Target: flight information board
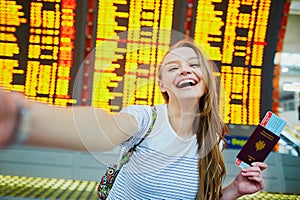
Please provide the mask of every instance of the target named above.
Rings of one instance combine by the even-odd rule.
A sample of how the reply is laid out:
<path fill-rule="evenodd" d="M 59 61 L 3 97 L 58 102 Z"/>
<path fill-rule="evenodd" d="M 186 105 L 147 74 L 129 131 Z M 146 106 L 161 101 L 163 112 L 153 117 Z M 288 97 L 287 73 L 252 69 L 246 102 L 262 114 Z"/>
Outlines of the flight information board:
<path fill-rule="evenodd" d="M 280 21 L 283 8 L 283 1 L 259 0 L 234 0 L 230 1 L 214 0 L 198 0 L 198 4 L 196 8 L 194 28 L 194 40 L 201 45 L 208 54 L 211 59 L 215 61 L 218 67 L 220 79 L 220 111 L 225 123 L 231 124 L 252 125 L 257 125 L 266 111 L 272 109 L 272 86 L 273 70 L 274 66 L 273 61 L 275 53 L 278 33 L 280 25 Z"/>
<path fill-rule="evenodd" d="M 87 97 L 92 106 L 100 107 L 110 112 L 117 112 L 129 105 L 135 104 L 150 105 L 164 103 L 157 82 L 158 67 L 164 54 L 175 40 L 174 32 L 191 33 L 191 37 L 202 46 L 211 59 L 215 61 L 219 71 L 217 75 L 220 81 L 220 112 L 225 122 L 229 124 L 248 125 L 256 125 L 267 110 L 271 110 L 272 98 L 273 61 L 284 0 L 273 1 L 267 0 L 117 0 L 81 1 L 77 0 L 0 0 L 0 86 L 10 90 L 20 91 L 32 99 L 44 102 L 63 106 L 76 103 L 80 96 L 75 98 L 71 92 L 78 90 L 73 88 L 74 80 L 83 77 L 87 77 L 91 79 L 89 87 L 83 88 L 91 88 Z M 87 37 L 93 40 L 94 49 L 91 54 L 92 66 L 91 75 L 79 70 L 79 65 L 83 62 L 86 51 L 85 42 Z M 88 21 L 86 15 L 91 12 L 95 13 L 95 19 Z M 88 25 L 93 25 L 93 29 L 88 36 L 85 32 Z M 86 9 L 91 2 L 96 3 L 95 9 Z M 192 17 L 185 15 L 188 7 L 190 12 L 194 6 Z M 186 30 L 185 21 L 191 22 L 190 30 Z"/>
<path fill-rule="evenodd" d="M 1 0 L 0 5 L 0 81 L 1 88 L 22 92 L 28 97 L 34 100 L 63 106 L 74 103 L 76 99 L 72 99 L 71 94 L 72 71 L 76 70 L 74 67 L 74 50 L 76 47 L 75 41 L 76 35 L 76 16 L 78 5 L 76 0 L 28 0 L 24 1 L 20 0 Z"/>
<path fill-rule="evenodd" d="M 161 93 L 156 83 L 158 64 L 165 52 L 169 49 L 172 33 L 174 1 L 170 0 L 122 0 L 118 1 L 104 0 L 99 0 L 98 11 L 96 38 L 95 58 L 92 99 L 92 105 L 103 108 L 111 112 L 120 111 L 122 108 L 132 104 L 149 105 L 156 104 L 164 102 Z"/>

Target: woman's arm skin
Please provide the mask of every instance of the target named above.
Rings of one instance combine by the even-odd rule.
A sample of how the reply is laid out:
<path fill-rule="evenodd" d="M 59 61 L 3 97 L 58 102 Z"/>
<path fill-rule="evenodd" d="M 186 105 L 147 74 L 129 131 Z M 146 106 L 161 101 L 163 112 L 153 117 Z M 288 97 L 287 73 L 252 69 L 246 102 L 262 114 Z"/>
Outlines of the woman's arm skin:
<path fill-rule="evenodd" d="M 127 114 L 110 114 L 101 109 L 89 107 L 81 107 L 77 106 L 69 107 L 58 107 L 45 104 L 39 103 L 25 99 L 22 95 L 11 92 L 6 92 L 0 91 L 0 116 L 6 116 L 4 117 L 0 117 L 0 146 L 5 145 L 11 139 L 16 119 L 16 102 L 23 104 L 31 111 L 31 129 L 26 144 L 38 146 L 44 146 L 76 150 L 105 151 L 110 150 L 133 135 L 137 130 L 138 126 L 136 120 L 131 116 Z"/>
<path fill-rule="evenodd" d="M 222 190 L 222 195 L 221 200 L 233 200 L 247 194 L 251 194 L 259 191 L 263 189 L 264 187 L 264 181 L 262 177 L 262 171 L 267 168 L 267 164 L 259 162 L 255 162 L 254 164 L 253 162 L 251 167 L 242 169 L 238 175 L 236 177 L 232 183 L 231 183 Z"/>

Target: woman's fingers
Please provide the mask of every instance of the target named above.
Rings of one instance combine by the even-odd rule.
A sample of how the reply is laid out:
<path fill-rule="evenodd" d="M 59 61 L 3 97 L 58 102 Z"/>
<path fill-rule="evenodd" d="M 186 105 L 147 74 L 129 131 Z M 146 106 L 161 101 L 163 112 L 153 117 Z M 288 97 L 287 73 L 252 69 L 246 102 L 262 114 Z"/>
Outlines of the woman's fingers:
<path fill-rule="evenodd" d="M 265 163 L 261 162 L 253 162 L 251 165 L 255 167 L 255 166 L 260 168 L 261 170 L 262 171 L 268 167 L 269 166 Z"/>
<path fill-rule="evenodd" d="M 263 189 L 264 187 L 264 181 L 262 175 L 262 171 L 266 169 L 268 167 L 266 163 L 259 162 L 255 162 L 254 164 L 253 162 L 251 167 L 242 169 L 241 174 L 246 177 L 249 179 L 247 180 L 255 181 L 258 188 L 259 189 Z"/>
<path fill-rule="evenodd" d="M 16 125 L 17 111 L 17 105 L 12 95 L 12 92 L 8 92 L 3 90 L 0 87 L 0 148 L 5 146 L 9 144 L 13 138 L 14 133 Z"/>

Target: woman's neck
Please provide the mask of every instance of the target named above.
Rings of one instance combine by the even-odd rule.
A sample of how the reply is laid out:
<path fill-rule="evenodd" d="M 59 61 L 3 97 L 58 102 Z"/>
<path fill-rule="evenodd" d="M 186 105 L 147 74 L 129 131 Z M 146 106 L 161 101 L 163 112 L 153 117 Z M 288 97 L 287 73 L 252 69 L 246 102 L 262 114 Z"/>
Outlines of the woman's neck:
<path fill-rule="evenodd" d="M 169 102 L 167 112 L 168 110 L 168 115 L 169 121 L 172 127 L 178 135 L 184 138 L 189 138 L 194 135 L 193 129 L 193 125 L 195 117 L 197 114 L 197 110 L 198 104 L 195 103 L 194 105 L 192 104 L 183 103 L 179 104 L 178 102 Z"/>

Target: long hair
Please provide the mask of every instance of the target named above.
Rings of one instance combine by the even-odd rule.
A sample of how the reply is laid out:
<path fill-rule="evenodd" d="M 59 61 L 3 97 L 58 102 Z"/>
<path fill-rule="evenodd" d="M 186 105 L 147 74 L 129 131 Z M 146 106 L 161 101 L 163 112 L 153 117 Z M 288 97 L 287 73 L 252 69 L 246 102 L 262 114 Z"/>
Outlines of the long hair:
<path fill-rule="evenodd" d="M 199 159 L 198 165 L 199 181 L 199 187 L 197 197 L 197 199 L 206 200 L 217 200 L 221 197 L 222 183 L 226 173 L 224 161 L 221 154 L 220 145 L 223 145 L 223 149 L 225 145 L 224 134 L 227 134 L 228 130 L 227 126 L 224 123 L 220 116 L 218 108 L 218 99 L 216 81 L 213 71 L 215 66 L 212 61 L 209 61 L 204 55 L 196 44 L 189 40 L 182 40 L 174 45 L 165 55 L 174 49 L 181 47 L 187 47 L 192 48 L 198 57 L 201 70 L 203 74 L 203 81 L 205 82 L 206 90 L 204 94 L 199 101 L 199 112 L 195 117 L 193 128 L 197 136 Z M 168 102 L 169 98 L 168 94 L 165 92 L 161 92 L 166 102 Z M 159 78 L 161 78 L 161 74 L 159 69 Z"/>

